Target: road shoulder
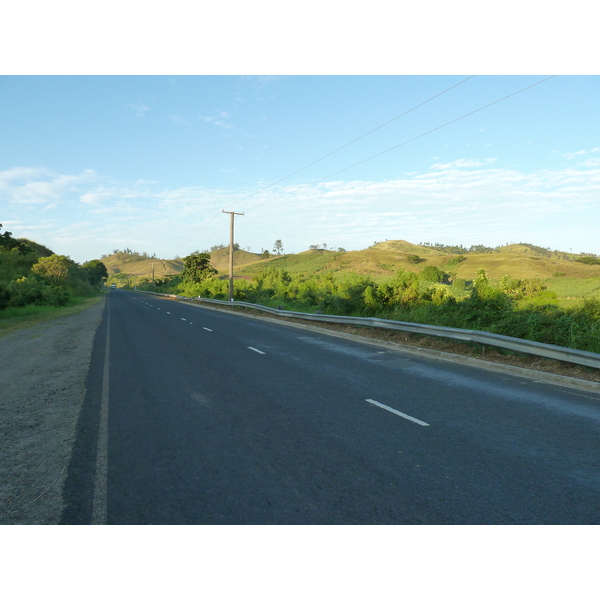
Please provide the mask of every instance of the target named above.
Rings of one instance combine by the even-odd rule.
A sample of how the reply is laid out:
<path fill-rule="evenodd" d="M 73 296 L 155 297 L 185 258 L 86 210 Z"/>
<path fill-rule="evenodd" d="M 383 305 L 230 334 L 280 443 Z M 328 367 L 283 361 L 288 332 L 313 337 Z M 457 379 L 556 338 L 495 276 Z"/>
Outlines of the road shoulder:
<path fill-rule="evenodd" d="M 71 315 L 42 322 L 31 327 L 13 332 L 0 338 L 0 387 L 2 391 L 0 406 L 3 417 L 0 426 L 0 434 L 3 443 L 0 448 L 0 524 L 55 524 L 59 522 L 63 507 L 62 490 L 71 456 L 78 416 L 86 393 L 85 382 L 89 366 L 95 333 L 102 320 L 106 297 L 90 307 Z"/>

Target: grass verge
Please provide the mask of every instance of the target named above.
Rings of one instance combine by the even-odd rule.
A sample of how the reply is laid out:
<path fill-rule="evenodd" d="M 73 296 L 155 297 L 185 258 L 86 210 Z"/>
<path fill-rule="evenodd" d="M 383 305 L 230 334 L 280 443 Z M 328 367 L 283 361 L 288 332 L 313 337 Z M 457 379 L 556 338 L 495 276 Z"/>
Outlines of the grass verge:
<path fill-rule="evenodd" d="M 77 313 L 95 304 L 104 298 L 104 295 L 90 297 L 78 297 L 72 298 L 68 306 L 62 307 L 41 306 L 31 305 L 17 308 L 11 307 L 0 311 L 0 337 L 18 330 L 24 329 L 45 321 Z"/>

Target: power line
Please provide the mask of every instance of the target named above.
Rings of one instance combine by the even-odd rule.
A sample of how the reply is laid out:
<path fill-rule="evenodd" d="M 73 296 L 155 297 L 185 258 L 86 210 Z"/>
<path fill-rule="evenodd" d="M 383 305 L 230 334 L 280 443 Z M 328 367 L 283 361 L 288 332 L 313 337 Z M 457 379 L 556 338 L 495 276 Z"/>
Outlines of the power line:
<path fill-rule="evenodd" d="M 403 142 L 337 171 L 268 200 L 245 209 L 246 213 L 274 201 L 297 192 L 303 189 L 314 185 L 341 173 L 371 160 L 432 133 L 459 121 L 543 83 L 555 77 L 557 77 L 553 75 L 514 92 L 454 119 L 407 140 Z M 359 140 L 421 106 L 474 77 L 471 76 L 466 79 L 458 83 L 433 97 L 361 136 L 317 160 L 272 184 L 237 202 L 232 205 L 233 206 L 269 188 L 342 149 Z M 217 215 L 199 230 L 200 231 L 210 224 L 218 215 Z"/>
<path fill-rule="evenodd" d="M 347 147 L 362 139 L 402 117 L 432 101 L 471 79 L 476 76 L 470 76 L 459 82 L 399 115 L 393 118 L 373 129 L 312 162 L 288 175 L 255 192 L 249 196 L 238 201 L 230 206 L 232 207 L 277 184 L 293 176 L 327 158 Z"/>
<path fill-rule="evenodd" d="M 242 202 L 247 200 L 264 191 L 299 173 L 316 164 L 373 133 L 430 102 L 471 79 L 476 76 L 470 76 L 440 92 L 417 105 L 360 136 L 299 169 L 247 196 L 230 205 L 231 208 Z M 187 240 L 177 248 L 182 247 L 195 237 L 221 214 L 217 213 L 216 215 Z"/>
<path fill-rule="evenodd" d="M 335 172 L 285 193 L 270 200 L 246 209 L 247 212 L 291 194 L 325 180 L 336 175 L 380 156 L 418 139 L 430 134 L 459 121 L 465 118 L 492 106 L 509 98 L 547 81 L 556 76 L 550 76 L 544 79 L 519 90 L 497 100 L 441 125 L 385 150 Z"/>

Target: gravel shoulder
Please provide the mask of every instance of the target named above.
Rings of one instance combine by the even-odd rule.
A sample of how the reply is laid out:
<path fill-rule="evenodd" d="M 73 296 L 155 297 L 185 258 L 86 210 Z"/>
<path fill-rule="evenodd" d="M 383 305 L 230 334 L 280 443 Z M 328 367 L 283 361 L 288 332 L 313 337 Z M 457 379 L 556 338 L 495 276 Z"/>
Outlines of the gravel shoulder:
<path fill-rule="evenodd" d="M 0 429 L 0 524 L 58 524 L 63 507 L 62 491 L 75 437 L 77 419 L 86 394 L 85 382 L 89 367 L 95 333 L 102 320 L 106 297 L 102 297 L 97 303 L 77 313 L 42 322 L 0 337 L 0 410 L 2 415 Z"/>

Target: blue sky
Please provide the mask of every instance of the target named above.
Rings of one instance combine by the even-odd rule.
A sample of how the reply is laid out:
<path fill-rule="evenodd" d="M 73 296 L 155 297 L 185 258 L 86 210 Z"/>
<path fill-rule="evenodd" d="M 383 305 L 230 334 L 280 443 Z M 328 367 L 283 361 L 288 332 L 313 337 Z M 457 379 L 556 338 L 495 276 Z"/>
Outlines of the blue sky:
<path fill-rule="evenodd" d="M 228 241 L 228 217 L 222 209 L 246 213 L 236 219 L 236 242 L 257 253 L 281 239 L 286 252 L 300 252 L 317 243 L 357 251 L 384 239 L 494 246 L 521 241 L 567 251 L 600 253 L 600 119 L 600 77 L 560 75 L 546 81 L 546 75 L 344 76 L 317 75 L 263 76 L 101 76 L 0 76 L 0 221 L 14 236 L 31 238 L 81 263 L 126 247 L 170 259 Z M 482 110 L 477 110 L 538 82 L 543 82 Z"/>

